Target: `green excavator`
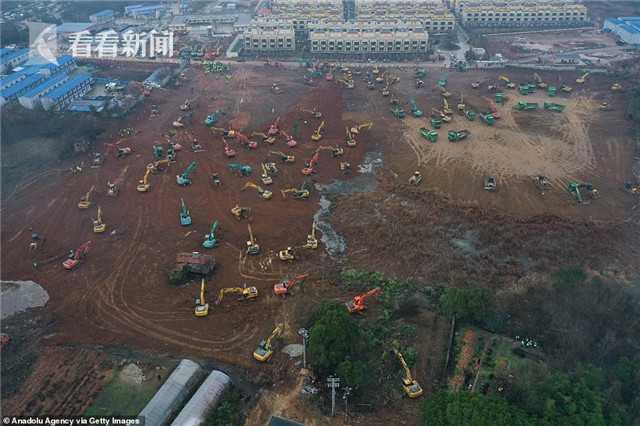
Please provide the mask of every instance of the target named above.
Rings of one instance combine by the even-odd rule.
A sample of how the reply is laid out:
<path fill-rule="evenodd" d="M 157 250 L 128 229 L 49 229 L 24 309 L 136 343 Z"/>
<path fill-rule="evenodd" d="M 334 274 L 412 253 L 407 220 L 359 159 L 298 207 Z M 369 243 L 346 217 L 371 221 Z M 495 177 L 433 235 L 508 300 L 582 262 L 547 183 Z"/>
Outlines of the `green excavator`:
<path fill-rule="evenodd" d="M 224 110 L 218 109 L 211 114 L 210 114 L 205 118 L 204 123 L 207 127 L 211 127 L 215 125 L 218 121 L 221 116 L 225 114 Z"/>
<path fill-rule="evenodd" d="M 463 130 L 453 131 L 453 130 L 448 132 L 448 138 L 449 142 L 458 142 L 466 138 L 470 135 L 470 132 L 465 129 L 461 129 Z"/>
<path fill-rule="evenodd" d="M 516 105 L 516 109 L 519 111 L 533 111 L 538 109 L 538 103 L 522 101 L 518 101 Z"/>
<path fill-rule="evenodd" d="M 190 215 L 190 212 L 183 199 L 181 197 L 180 216 L 180 222 L 181 226 L 188 226 L 192 224 L 192 219 Z"/>
<path fill-rule="evenodd" d="M 583 195 L 584 194 L 590 195 L 590 198 L 597 198 L 598 194 L 598 190 L 590 183 L 580 182 L 570 182 L 567 188 L 570 193 L 576 200 L 580 204 L 585 202 Z"/>
<path fill-rule="evenodd" d="M 424 114 L 422 110 L 419 107 L 414 99 L 411 99 L 410 101 L 411 111 L 412 115 L 417 118 L 419 118 L 423 116 Z"/>
<path fill-rule="evenodd" d="M 205 237 L 204 241 L 202 245 L 204 248 L 209 249 L 215 248 L 218 244 L 218 242 L 216 238 L 216 233 L 218 229 L 219 225 L 218 221 L 216 220 L 215 220 L 212 225 L 209 233 L 205 235 Z"/>
<path fill-rule="evenodd" d="M 466 110 L 465 113 L 465 117 L 470 121 L 475 121 L 477 115 L 476 112 L 475 112 L 471 110 Z"/>
<path fill-rule="evenodd" d="M 391 110 L 393 116 L 399 119 L 401 119 L 405 118 L 405 112 L 403 108 L 398 105 L 395 105 Z"/>
<path fill-rule="evenodd" d="M 190 178 L 190 174 L 194 171 L 197 165 L 197 162 L 193 161 L 192 161 L 187 168 L 181 175 L 177 175 L 176 177 L 176 181 L 178 185 L 182 186 L 186 186 L 191 184 L 192 182 Z"/>
<path fill-rule="evenodd" d="M 438 136 L 438 132 L 429 129 L 422 126 L 419 130 L 420 133 L 423 138 L 432 143 L 433 143 L 437 142 Z"/>
<path fill-rule="evenodd" d="M 228 163 L 228 168 L 233 172 L 239 173 L 239 175 L 244 176 L 250 176 L 252 172 L 252 168 L 251 166 L 239 163 L 230 163 L 229 165 Z"/>
<path fill-rule="evenodd" d="M 547 102 L 543 102 L 545 103 L 543 105 L 545 110 L 549 110 L 555 112 L 563 112 L 565 108 L 565 106 L 560 104 Z"/>
<path fill-rule="evenodd" d="M 433 117 L 432 119 L 431 117 L 431 125 L 433 128 L 434 129 L 440 129 L 442 125 L 442 119 Z"/>
<path fill-rule="evenodd" d="M 489 126 L 493 126 L 495 123 L 495 117 L 489 112 L 485 113 L 480 113 L 479 115 L 481 120 L 487 124 Z"/>

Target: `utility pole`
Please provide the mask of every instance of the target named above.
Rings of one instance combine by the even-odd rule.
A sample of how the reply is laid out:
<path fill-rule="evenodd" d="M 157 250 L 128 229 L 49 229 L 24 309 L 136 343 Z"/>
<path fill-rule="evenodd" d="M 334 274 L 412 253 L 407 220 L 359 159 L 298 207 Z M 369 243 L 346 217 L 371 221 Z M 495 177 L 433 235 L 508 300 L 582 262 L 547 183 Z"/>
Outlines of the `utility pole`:
<path fill-rule="evenodd" d="M 347 417 L 349 416 L 348 409 L 348 398 L 351 394 L 352 388 L 348 386 L 347 386 L 344 388 L 343 399 L 345 403 L 345 417 Z"/>
<path fill-rule="evenodd" d="M 327 380 L 328 385 L 332 390 L 332 401 L 331 416 L 333 417 L 335 414 L 335 399 L 336 389 L 338 389 L 340 385 L 340 380 L 338 377 L 330 376 Z"/>
<path fill-rule="evenodd" d="M 307 340 L 309 336 L 309 331 L 304 328 L 302 328 L 298 330 L 298 334 L 303 338 L 303 368 L 307 369 L 306 368 L 306 348 Z"/>

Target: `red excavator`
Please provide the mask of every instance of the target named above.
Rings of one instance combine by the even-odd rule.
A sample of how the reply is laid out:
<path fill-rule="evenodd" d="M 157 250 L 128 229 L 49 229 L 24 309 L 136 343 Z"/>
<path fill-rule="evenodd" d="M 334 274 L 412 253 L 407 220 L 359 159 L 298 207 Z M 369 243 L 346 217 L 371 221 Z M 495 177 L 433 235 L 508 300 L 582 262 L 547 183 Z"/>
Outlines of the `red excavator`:
<path fill-rule="evenodd" d="M 284 280 L 274 285 L 273 290 L 275 295 L 281 296 L 285 296 L 289 294 L 289 291 L 292 287 L 301 282 L 309 275 L 307 274 L 303 274 L 287 280 Z"/>
<path fill-rule="evenodd" d="M 289 148 L 292 148 L 296 146 L 297 145 L 297 141 L 291 135 L 287 134 L 284 130 L 280 130 L 280 132 L 286 139 L 286 143 Z"/>
<path fill-rule="evenodd" d="M 64 268 L 68 270 L 72 270 L 76 268 L 79 264 L 80 260 L 88 251 L 92 242 L 93 241 L 87 241 L 75 250 L 72 255 L 70 254 L 69 258 L 65 260 L 62 264 Z"/>
<path fill-rule="evenodd" d="M 354 296 L 350 302 L 345 303 L 349 313 L 361 313 L 367 308 L 365 303 L 368 298 L 379 295 L 381 293 L 381 289 L 378 287 L 375 288 L 365 293 L 358 295 Z"/>
<path fill-rule="evenodd" d="M 226 140 L 223 139 L 224 149 L 224 153 L 228 158 L 232 158 L 236 156 L 236 151 L 228 144 Z"/>
<path fill-rule="evenodd" d="M 302 169 L 302 174 L 306 176 L 310 175 L 316 172 L 314 168 L 319 159 L 319 152 L 317 149 L 306 167 Z"/>
<path fill-rule="evenodd" d="M 277 135 L 280 131 L 279 124 L 280 120 L 279 116 L 269 127 L 267 131 L 267 135 L 269 136 L 273 136 Z"/>
<path fill-rule="evenodd" d="M 245 135 L 239 131 L 235 131 L 235 135 L 236 139 L 240 143 L 247 148 L 251 149 L 255 149 L 258 148 L 258 143 L 254 141 L 249 140 L 249 138 Z"/>

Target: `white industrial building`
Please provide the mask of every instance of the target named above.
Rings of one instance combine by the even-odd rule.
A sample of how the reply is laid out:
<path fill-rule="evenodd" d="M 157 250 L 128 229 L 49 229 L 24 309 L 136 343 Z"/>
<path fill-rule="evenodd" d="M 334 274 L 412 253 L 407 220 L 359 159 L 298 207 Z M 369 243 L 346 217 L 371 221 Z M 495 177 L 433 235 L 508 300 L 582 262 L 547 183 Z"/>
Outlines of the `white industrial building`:
<path fill-rule="evenodd" d="M 499 1 L 479 0 L 470 0 L 458 5 L 457 9 L 462 25 L 470 27 L 519 27 L 566 26 L 583 25 L 589 22 L 587 10 L 584 5 L 571 2 L 544 0 L 535 2 L 528 0 Z"/>
<path fill-rule="evenodd" d="M 636 45 L 640 45 L 640 17 L 620 17 L 618 18 L 609 18 L 605 20 L 603 27 L 603 31 L 614 33 L 620 41 L 629 44 Z"/>
<path fill-rule="evenodd" d="M 292 22 L 285 20 L 270 19 L 268 20 L 261 20 L 253 22 L 244 32 L 243 36 L 244 44 L 244 50 L 249 52 L 274 51 L 294 51 L 296 47 L 295 32 Z"/>

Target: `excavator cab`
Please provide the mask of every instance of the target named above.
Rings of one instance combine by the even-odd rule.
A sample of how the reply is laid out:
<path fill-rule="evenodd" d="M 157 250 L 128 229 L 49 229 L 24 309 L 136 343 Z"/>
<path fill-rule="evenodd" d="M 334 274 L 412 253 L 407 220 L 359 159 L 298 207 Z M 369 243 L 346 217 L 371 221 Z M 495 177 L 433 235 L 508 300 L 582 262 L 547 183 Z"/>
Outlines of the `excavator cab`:
<path fill-rule="evenodd" d="M 247 207 L 242 207 L 236 204 L 231 210 L 232 215 L 236 217 L 239 220 L 245 219 L 249 217 L 251 213 L 251 209 Z"/>
<path fill-rule="evenodd" d="M 180 225 L 183 226 L 189 226 L 192 224 L 192 220 L 190 214 L 190 212 L 183 199 L 181 197 L 180 218 Z"/>
<path fill-rule="evenodd" d="M 366 308 L 366 301 L 369 297 L 378 296 L 381 292 L 381 288 L 377 287 L 367 292 L 359 295 L 354 296 L 352 300 L 345 303 L 345 307 L 346 306 L 349 313 L 362 313 Z"/>
<path fill-rule="evenodd" d="M 252 230 L 250 225 L 248 225 L 248 230 L 250 238 L 247 242 L 246 240 L 246 247 L 247 245 L 246 251 L 247 255 L 251 255 L 255 256 L 260 254 L 260 247 L 253 235 Z"/>
<path fill-rule="evenodd" d="M 78 203 L 78 208 L 81 209 L 87 209 L 91 206 L 91 202 L 90 199 L 93 192 L 96 186 L 92 186 L 88 192 L 82 197 Z"/>
<path fill-rule="evenodd" d="M 209 309 L 209 305 L 205 299 L 205 280 L 203 277 L 201 284 L 200 294 L 198 298 L 196 298 L 195 303 L 194 315 L 197 317 L 203 317 L 208 315 Z"/>
<path fill-rule="evenodd" d="M 104 233 L 106 230 L 106 225 L 102 220 L 102 213 L 101 208 L 102 207 L 98 206 L 97 214 L 97 218 L 93 221 L 93 232 L 96 233 Z"/>
<path fill-rule="evenodd" d="M 278 254 L 278 258 L 283 261 L 294 261 L 295 259 L 293 248 L 289 246 L 284 250 L 279 251 Z"/>
<path fill-rule="evenodd" d="M 253 353 L 253 357 L 258 361 L 265 362 L 269 360 L 273 354 L 272 341 L 281 334 L 283 326 L 279 325 L 273 330 L 271 335 L 267 339 L 260 342 L 258 346 Z"/>
<path fill-rule="evenodd" d="M 302 282 L 309 274 L 303 274 L 305 275 L 300 275 L 293 278 L 283 280 L 280 282 L 274 285 L 273 290 L 275 295 L 280 296 L 285 296 L 289 294 L 291 288 L 296 285 Z"/>
<path fill-rule="evenodd" d="M 404 372 L 404 375 L 402 381 L 402 386 L 404 391 L 408 397 L 414 399 L 419 397 L 423 394 L 423 390 L 419 383 L 412 377 L 411 372 L 403 356 L 396 348 L 392 348 L 395 354 L 399 361 Z"/>

